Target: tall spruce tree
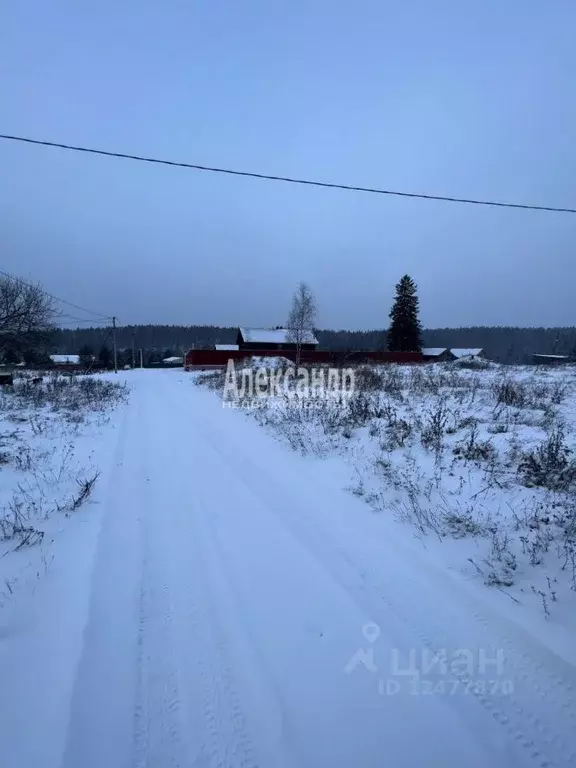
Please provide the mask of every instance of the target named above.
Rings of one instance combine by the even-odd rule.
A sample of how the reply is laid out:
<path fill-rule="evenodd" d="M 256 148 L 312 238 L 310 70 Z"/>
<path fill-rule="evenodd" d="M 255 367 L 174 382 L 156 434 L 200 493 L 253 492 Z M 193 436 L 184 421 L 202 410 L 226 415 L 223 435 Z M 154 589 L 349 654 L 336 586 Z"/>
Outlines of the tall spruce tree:
<path fill-rule="evenodd" d="M 391 323 L 388 333 L 388 351 L 400 351 L 405 352 L 420 351 L 422 347 L 422 329 L 419 319 L 419 302 L 416 285 L 410 276 L 404 275 L 396 286 L 396 294 L 393 306 L 390 313 Z"/>

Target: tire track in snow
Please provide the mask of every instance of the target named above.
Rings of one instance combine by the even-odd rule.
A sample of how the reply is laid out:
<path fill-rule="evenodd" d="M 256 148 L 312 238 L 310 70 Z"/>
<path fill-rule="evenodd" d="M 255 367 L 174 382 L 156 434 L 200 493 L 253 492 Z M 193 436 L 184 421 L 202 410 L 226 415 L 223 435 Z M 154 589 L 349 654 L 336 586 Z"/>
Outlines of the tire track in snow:
<path fill-rule="evenodd" d="M 61 764 L 62 768 L 123 768 L 130 763 L 134 694 L 138 676 L 137 663 L 138 593 L 140 577 L 140 529 L 138 519 L 129 502 L 136 490 L 132 483 L 135 471 L 128 449 L 131 433 L 137 428 L 136 405 L 130 402 L 122 420 L 111 472 L 103 499 L 104 509 L 92 574 L 89 613 L 84 631 L 82 652 L 75 679 L 66 744 Z"/>
<path fill-rule="evenodd" d="M 419 639 L 424 646 L 431 651 L 433 655 L 441 651 L 441 647 L 434 644 L 428 635 L 424 634 L 387 596 L 383 591 L 369 586 L 362 575 L 361 578 L 364 583 L 361 587 L 350 585 L 350 574 L 343 575 L 342 570 L 335 561 L 335 552 L 347 569 L 352 568 L 357 576 L 362 572 L 351 563 L 350 559 L 341 552 L 312 544 L 309 535 L 296 527 L 293 520 L 287 526 L 300 542 L 323 566 L 331 576 L 372 619 L 380 614 L 383 605 L 408 628 L 410 634 Z M 538 768 L 549 768 L 554 764 L 538 752 L 535 745 L 522 730 L 508 727 L 509 718 L 493 704 L 490 698 L 477 692 L 472 688 L 470 693 L 498 724 L 505 727 L 510 737 L 529 753 L 531 758 L 537 760 Z M 466 675 L 459 675 L 464 686 L 472 681 Z M 458 714 L 463 715 L 464 706 L 459 698 Z M 277 516 L 282 524 L 287 525 L 286 518 Z M 476 719 L 472 716 L 470 721 L 473 728 Z M 251 488 L 250 480 L 245 480 Z M 381 621 L 382 626 L 387 622 Z M 519 715 L 524 715 L 522 710 Z M 373 601 L 376 596 L 377 602 Z"/>
<path fill-rule="evenodd" d="M 227 633 L 217 612 L 221 597 L 216 586 L 215 572 L 218 566 L 218 556 L 212 548 L 201 521 L 204 510 L 194 504 L 188 511 L 187 519 L 181 519 L 178 530 L 184 541 L 190 542 L 190 560 L 178 562 L 178 579 L 182 585 L 182 623 L 179 634 L 181 639 L 191 638 L 184 652 L 183 666 L 187 690 L 200 692 L 202 703 L 197 719 L 197 732 L 205 736 L 200 740 L 202 760 L 210 767 L 257 768 L 252 741 L 247 731 L 245 715 L 236 683 Z"/>
<path fill-rule="evenodd" d="M 152 768 L 158 765 L 174 768 L 181 768 L 188 765 L 186 743 L 187 730 L 182 710 L 181 683 L 174 643 L 173 608 L 168 576 L 162 565 L 162 557 L 152 551 L 150 532 L 146 530 L 149 522 L 144 521 L 144 548 L 143 577 L 140 596 L 139 657 L 139 676 L 138 697 L 135 712 L 134 768 Z M 154 546 L 160 550 L 159 541 L 155 538 Z"/>
<path fill-rule="evenodd" d="M 472 596 L 462 594 L 460 586 L 451 578 L 430 566 L 425 566 L 432 579 L 443 581 L 441 587 L 454 597 L 452 603 L 436 604 L 435 617 L 435 638 L 441 638 L 445 648 L 449 647 L 451 638 L 446 632 L 446 627 L 454 624 L 460 617 L 454 613 L 453 604 L 467 604 L 470 617 L 474 618 L 479 626 L 475 627 L 474 638 L 478 631 L 485 641 L 477 644 L 485 651 L 495 654 L 499 651 L 507 650 L 506 659 L 507 668 L 513 672 L 512 677 L 516 685 L 520 680 L 525 692 L 529 688 L 537 705 L 544 698 L 548 703 L 548 712 L 552 703 L 557 707 L 557 714 L 552 716 L 547 725 L 530 710 L 521 707 L 513 694 L 499 699 L 509 705 L 541 734 L 543 738 L 560 750 L 572 761 L 576 762 L 576 751 L 553 729 L 557 727 L 563 715 L 566 719 L 564 732 L 576 732 L 576 702 L 573 694 L 574 688 L 572 684 L 561 679 L 550 667 L 536 661 L 522 648 L 521 642 L 516 646 L 505 633 L 498 634 L 496 641 L 493 627 L 479 609 L 472 606 L 478 603 Z M 402 584 L 392 575 L 392 584 L 399 589 L 410 583 L 413 589 L 412 594 L 415 598 L 422 584 L 405 572 Z M 558 663 L 563 664 L 566 671 L 573 674 L 566 664 L 545 649 L 541 649 L 549 658 L 553 668 Z M 495 616 L 493 621 L 497 624 L 502 622 L 501 617 Z"/>
<path fill-rule="evenodd" d="M 278 517 L 326 567 L 354 599 L 372 607 L 377 609 L 371 597 L 386 605 L 432 652 L 439 652 L 450 640 L 443 623 L 435 621 L 432 627 L 435 642 L 419 628 L 417 621 L 390 599 L 378 584 L 368 585 L 364 572 L 367 564 L 358 562 L 334 540 L 328 547 L 325 543 L 332 538 L 329 531 L 321 529 L 309 517 L 295 516 L 294 508 L 285 501 L 291 490 L 285 487 L 262 466 L 243 454 L 241 446 L 230 447 L 223 439 L 217 440 L 213 424 L 210 428 L 202 421 L 203 436 L 256 495 L 266 500 L 268 506 Z M 520 745 L 532 762 L 542 768 L 571 764 L 576 761 L 575 753 L 554 728 L 558 723 L 553 716 L 551 725 L 546 725 L 541 719 L 521 705 L 514 696 L 503 698 L 490 697 L 472 688 L 470 692 L 475 700 L 499 725 L 503 726 L 512 740 Z M 532 664 L 532 671 L 523 667 L 529 658 L 504 638 L 514 663 L 515 679 L 533 683 L 535 693 L 571 716 L 571 686 L 562 686 L 562 695 L 558 699 L 554 692 L 555 686 L 543 686 L 535 681 L 534 675 L 545 666 Z M 345 565 L 364 580 L 364 589 L 352 588 L 333 565 L 335 551 Z M 471 612 L 476 621 L 484 625 L 484 635 L 492 631 L 488 622 L 476 612 Z M 539 745 L 526 731 L 526 724 L 535 729 L 539 736 Z M 405 589 L 405 584 L 394 581 L 388 583 L 398 591 Z M 554 761 L 544 750 L 551 750 L 557 755 Z M 463 683 L 473 682 L 465 675 L 460 675 Z M 494 651 L 504 643 L 491 643 Z M 421 589 L 422 585 L 412 580 L 412 585 Z M 258 485 L 253 482 L 253 477 L 259 477 Z M 310 534 L 314 527 L 313 540 L 312 544 Z M 407 600 L 402 603 L 406 605 L 411 603 Z M 193 413 L 198 424 L 197 413 Z"/>
<path fill-rule="evenodd" d="M 172 624 L 173 612 L 168 576 L 164 564 L 164 549 L 162 540 L 153 528 L 155 514 L 158 508 L 155 490 L 150 484 L 150 435 L 147 430 L 144 437 L 132 448 L 138 453 L 138 471 L 139 493 L 131 502 L 138 504 L 142 539 L 142 559 L 139 595 L 138 656 L 138 680 L 134 713 L 134 728 L 132 765 L 136 768 L 150 768 L 160 765 L 170 768 L 182 768 L 186 765 L 180 702 L 180 682 L 174 648 Z M 145 425 L 150 403 L 139 401 L 138 424 Z"/>
<path fill-rule="evenodd" d="M 439 610 L 435 611 L 436 619 L 432 625 L 427 619 L 427 625 L 433 636 L 422 631 L 415 616 L 408 613 L 404 607 L 412 602 L 409 597 L 401 603 L 392 601 L 388 595 L 399 594 L 405 589 L 405 583 L 393 579 L 388 582 L 388 590 L 384 591 L 379 583 L 369 583 L 364 574 L 365 565 L 351 558 L 348 552 L 335 545 L 333 550 L 325 545 L 326 531 L 314 534 L 315 543 L 311 543 L 310 534 L 311 524 L 309 518 L 302 527 L 303 518 L 295 518 L 292 510 L 283 504 L 283 512 L 287 509 L 292 516 L 290 523 L 291 529 L 300 539 L 322 562 L 354 599 L 371 608 L 371 616 L 379 609 L 369 599 L 374 596 L 405 624 L 416 637 L 435 655 L 450 647 L 453 639 L 446 632 L 446 626 L 453 625 L 453 619 L 445 623 L 437 620 L 440 616 Z M 498 724 L 504 727 L 512 739 L 519 744 L 539 768 L 576 764 L 576 755 L 565 741 L 530 710 L 522 706 L 514 696 L 489 696 L 474 687 L 474 679 L 463 673 L 451 670 L 451 674 L 462 682 L 463 686 L 468 686 L 469 693 Z M 333 565 L 333 552 L 338 552 L 339 557 L 352 571 L 361 576 L 364 583 L 363 595 L 356 587 L 351 587 Z M 559 754 L 555 761 L 549 757 L 526 730 L 527 724 L 535 729 L 546 747 L 551 747 Z M 520 674 L 515 667 L 514 680 L 520 679 L 533 681 L 528 670 Z M 482 646 L 488 655 L 491 650 L 494 654 L 501 645 L 492 643 L 492 647 Z M 545 697 L 549 703 L 555 700 L 548 689 Z M 458 710 L 463 711 L 462 700 L 458 699 Z M 416 605 L 421 595 L 414 594 Z M 412 582 L 421 591 L 422 586 Z M 279 516 L 285 524 L 287 518 Z M 516 659 L 514 650 L 511 659 Z M 276 498 L 283 498 L 280 492 Z"/>
<path fill-rule="evenodd" d="M 257 768 L 229 656 L 226 633 L 217 615 L 218 596 L 214 591 L 213 566 L 205 551 L 209 545 L 200 521 L 203 510 L 183 500 L 180 488 L 171 481 L 190 472 L 190 468 L 178 445 L 166 445 L 166 422 L 155 414 L 157 403 L 150 401 L 146 415 L 147 429 L 146 444 L 150 447 L 163 444 L 171 459 L 171 475 L 163 476 L 149 456 L 146 463 L 148 483 L 148 517 L 143 529 L 148 530 L 148 576 L 143 595 L 142 645 L 143 677 L 140 712 L 148 714 L 137 718 L 136 742 L 137 768 L 156 765 Z M 162 626 L 155 641 L 151 636 L 151 620 L 157 622 L 160 611 L 162 615 Z M 155 715 L 151 708 L 158 705 L 159 696 L 165 703 Z M 154 591 L 160 584 L 162 592 L 154 601 Z M 145 650 L 147 646 L 157 653 L 152 659 Z M 152 742 L 158 742 L 158 750 L 152 749 Z"/>

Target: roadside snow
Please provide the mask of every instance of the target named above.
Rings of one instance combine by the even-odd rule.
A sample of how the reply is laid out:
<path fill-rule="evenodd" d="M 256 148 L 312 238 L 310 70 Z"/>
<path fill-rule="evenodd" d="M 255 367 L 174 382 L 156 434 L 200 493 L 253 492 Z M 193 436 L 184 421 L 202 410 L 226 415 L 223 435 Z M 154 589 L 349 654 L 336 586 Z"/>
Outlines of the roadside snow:
<path fill-rule="evenodd" d="M 22 587 L 45 576 L 54 562 L 54 543 L 72 517 L 84 517 L 84 509 L 100 476 L 102 463 L 107 461 L 106 452 L 111 408 L 126 397 L 125 389 L 105 377 L 67 377 L 51 374 L 36 382 L 25 376 L 17 378 L 14 386 L 0 393 L 0 609 L 14 600 Z"/>
<path fill-rule="evenodd" d="M 438 364 L 424 366 L 389 366 L 357 369 L 355 396 L 345 401 L 299 399 L 292 390 L 275 397 L 247 397 L 237 404 L 298 452 L 334 465 L 335 483 L 366 501 L 374 511 L 412 526 L 426 548 L 435 551 L 445 567 L 458 571 L 464 579 L 480 581 L 506 594 L 509 601 L 576 632 L 576 422 L 576 380 L 573 369 L 506 368 L 478 360 L 480 368 Z M 205 380 L 221 392 L 222 373 Z M 266 361 L 254 360 L 252 367 L 266 366 Z"/>

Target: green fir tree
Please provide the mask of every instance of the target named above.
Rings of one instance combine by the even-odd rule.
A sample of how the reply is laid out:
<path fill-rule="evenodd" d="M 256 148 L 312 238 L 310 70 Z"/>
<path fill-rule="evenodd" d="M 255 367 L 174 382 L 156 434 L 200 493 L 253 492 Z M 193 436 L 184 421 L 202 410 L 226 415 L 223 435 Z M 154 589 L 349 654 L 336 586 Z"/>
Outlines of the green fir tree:
<path fill-rule="evenodd" d="M 396 352 L 414 352 L 421 351 L 422 345 L 422 329 L 419 319 L 419 302 L 416 285 L 410 276 L 404 275 L 396 286 L 396 294 L 393 306 L 390 313 L 391 323 L 388 333 L 388 350 Z"/>

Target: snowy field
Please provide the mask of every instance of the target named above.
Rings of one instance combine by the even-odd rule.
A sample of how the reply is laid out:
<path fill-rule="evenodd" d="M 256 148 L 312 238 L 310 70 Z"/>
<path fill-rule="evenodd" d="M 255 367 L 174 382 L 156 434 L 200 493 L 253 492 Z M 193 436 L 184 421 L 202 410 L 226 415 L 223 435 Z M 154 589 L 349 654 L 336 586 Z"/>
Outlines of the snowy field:
<path fill-rule="evenodd" d="M 530 367 L 509 367 L 464 361 L 464 365 L 388 366 L 356 369 L 354 394 L 346 400 L 299 397 L 296 384 L 274 397 L 252 393 L 231 404 L 256 417 L 257 421 L 302 455 L 333 464 L 334 482 L 364 500 L 373 511 L 411 526 L 426 548 L 436 553 L 446 567 L 459 570 L 465 579 L 475 579 L 506 593 L 512 601 L 576 630 L 576 367 L 537 369 Z M 200 377 L 200 381 L 224 393 L 224 377 L 222 373 Z M 250 363 L 253 370 L 270 363 L 257 357 Z M 280 358 L 272 366 L 289 365 Z M 238 391 L 243 377 L 237 372 Z"/>
<path fill-rule="evenodd" d="M 85 510 L 100 476 L 100 467 L 105 455 L 105 432 L 109 428 L 112 408 L 127 399 L 127 390 L 105 376 L 73 377 L 51 374 L 40 377 L 25 373 L 16 377 L 14 386 L 0 390 L 0 609 L 9 605 L 24 584 L 32 584 L 47 573 L 53 561 L 52 544 L 72 516 L 84 518 Z"/>
<path fill-rule="evenodd" d="M 561 768 L 576 764 L 576 661 L 570 540 L 572 456 L 572 383 L 568 372 L 503 371 L 390 367 L 364 374 L 362 390 L 344 405 L 306 411 L 280 398 L 247 413 L 223 406 L 217 377 L 158 370 L 135 371 L 3 394 L 1 412 L 5 459 L 1 467 L 3 518 L 1 569 L 8 582 L 0 608 L 0 765 L 12 768 L 345 768 L 415 768 Z M 108 386 L 125 382 L 130 392 Z M 82 489 L 99 472 L 87 495 Z"/>

